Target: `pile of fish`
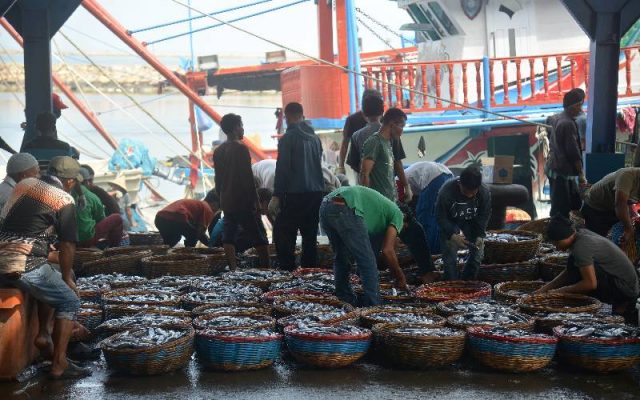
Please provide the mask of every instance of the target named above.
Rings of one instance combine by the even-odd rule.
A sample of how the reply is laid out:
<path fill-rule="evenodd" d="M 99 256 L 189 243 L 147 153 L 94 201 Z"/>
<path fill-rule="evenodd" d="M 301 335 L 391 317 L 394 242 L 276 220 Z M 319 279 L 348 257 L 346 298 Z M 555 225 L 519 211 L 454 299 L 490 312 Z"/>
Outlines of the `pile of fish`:
<path fill-rule="evenodd" d="M 165 315 L 153 314 L 141 314 L 132 316 L 127 316 L 109 320 L 98 326 L 98 329 L 112 331 L 116 331 L 125 330 L 133 328 L 150 327 L 170 327 L 190 325 L 191 321 L 189 318 Z"/>
<path fill-rule="evenodd" d="M 102 347 L 109 349 L 142 349 L 156 346 L 164 344 L 180 338 L 187 334 L 187 330 L 176 330 L 153 327 L 142 329 L 128 330 L 116 335 L 110 337 L 102 341 Z"/>
<path fill-rule="evenodd" d="M 130 303 L 149 304 L 169 302 L 178 302 L 178 297 L 174 294 L 166 292 L 154 291 L 149 290 L 142 293 L 128 293 L 124 292 L 121 294 L 114 296 L 108 296 L 108 298 L 104 298 L 105 303 L 123 303 L 125 304 Z"/>
<path fill-rule="evenodd" d="M 202 292 L 198 291 L 189 293 L 183 296 L 183 300 L 187 302 L 204 304 L 208 303 L 215 304 L 244 301 L 249 302 L 256 302 L 260 299 L 253 295 L 245 293 L 236 293 L 232 291 L 222 291 Z"/>
<path fill-rule="evenodd" d="M 394 335 L 416 336 L 431 337 L 444 337 L 459 336 L 464 333 L 462 331 L 446 327 L 431 328 L 427 327 L 411 326 L 398 326 L 400 327 L 395 327 L 389 330 L 388 333 Z"/>
<path fill-rule="evenodd" d="M 288 281 L 272 283 L 269 288 L 270 291 L 284 289 L 303 289 L 316 291 L 325 292 L 333 294 L 335 291 L 335 286 L 332 280 L 309 280 L 301 278 L 299 278 Z"/>
<path fill-rule="evenodd" d="M 340 311 L 342 308 L 333 305 L 318 303 L 304 301 L 294 300 L 286 300 L 278 304 L 287 310 L 288 310 L 294 313 L 310 313 L 329 312 L 333 312 Z"/>
<path fill-rule="evenodd" d="M 258 296 L 262 294 L 262 290 L 256 286 L 248 285 L 219 280 L 214 280 L 202 280 L 195 282 L 195 288 L 197 291 L 208 292 L 215 292 L 221 294 L 234 294 L 240 296 Z"/>
<path fill-rule="evenodd" d="M 206 318 L 200 317 L 195 320 L 194 324 L 199 330 L 210 329 L 233 328 L 246 328 L 255 327 L 263 325 L 271 319 L 271 318 L 255 316 L 245 316 L 222 315 L 218 316 L 207 316 Z"/>
<path fill-rule="evenodd" d="M 110 289 L 110 286 L 107 284 L 98 284 L 91 282 L 79 282 L 81 283 L 76 283 L 76 286 L 79 292 L 98 292 L 105 291 Z"/>
<path fill-rule="evenodd" d="M 277 339 L 281 336 L 278 333 L 270 329 L 245 329 L 223 330 L 207 329 L 198 332 L 198 334 L 203 335 L 229 337 L 236 338 L 240 337 L 245 338 L 272 338 Z"/>
<path fill-rule="evenodd" d="M 565 325 L 559 329 L 562 334 L 573 337 L 578 337 L 604 339 L 617 339 L 640 338 L 640 329 L 635 327 L 623 325 L 609 324 L 595 325 L 591 326 L 583 324 L 575 324 L 571 323 Z"/>
<path fill-rule="evenodd" d="M 343 317 L 347 313 L 341 309 L 340 311 L 318 313 L 302 314 L 296 314 L 286 317 L 282 318 L 277 321 L 280 326 L 286 326 L 294 324 L 308 324 L 321 323 L 325 321 L 328 321 Z"/>
<path fill-rule="evenodd" d="M 321 271 L 311 271 L 309 272 L 304 272 L 298 275 L 298 277 L 307 280 L 326 280 L 333 281 L 333 273 L 330 271 L 325 272 Z"/>
<path fill-rule="evenodd" d="M 211 315 L 220 314 L 218 315 L 226 314 L 249 313 L 262 314 L 266 315 L 269 313 L 268 309 L 263 307 L 249 306 L 226 306 L 220 307 L 212 306 L 212 307 L 199 310 L 199 315 Z"/>
<path fill-rule="evenodd" d="M 358 336 L 367 334 L 371 331 L 367 329 L 355 326 L 346 325 L 342 326 L 335 326 L 316 324 L 312 323 L 308 324 L 301 323 L 296 325 L 290 325 L 287 329 L 287 333 L 326 336 L 334 336 L 338 337 L 351 336 Z"/>
<path fill-rule="evenodd" d="M 377 323 L 413 323 L 429 325 L 437 323 L 438 317 L 434 315 L 424 314 L 419 314 L 411 312 L 388 312 L 382 311 L 380 312 L 372 313 L 367 315 L 367 318 L 376 322 Z"/>
<path fill-rule="evenodd" d="M 245 269 L 243 270 L 237 270 L 223 274 L 223 279 L 231 281 L 277 281 L 291 279 L 292 277 L 291 273 L 286 271 L 251 269 Z"/>
<path fill-rule="evenodd" d="M 497 326 L 506 324 L 525 323 L 529 321 L 527 316 L 511 312 L 497 312 L 484 310 L 486 311 L 482 311 L 459 314 L 450 317 L 452 322 L 458 325 L 472 326 L 476 325 Z"/>
<path fill-rule="evenodd" d="M 395 288 L 390 288 L 386 289 L 380 289 L 380 293 L 382 297 L 411 297 L 412 293 L 409 291 L 403 290 L 399 290 Z"/>
<path fill-rule="evenodd" d="M 503 233 L 488 233 L 485 241 L 493 242 L 506 243 L 514 243 L 524 241 L 531 240 L 532 238 L 528 236 L 511 234 Z"/>
<path fill-rule="evenodd" d="M 513 309 L 508 306 L 498 303 L 494 301 L 483 302 L 467 301 L 464 300 L 443 304 L 442 307 L 451 313 L 469 313 L 483 311 L 504 312 L 513 311 Z"/>
<path fill-rule="evenodd" d="M 551 337 L 544 334 L 539 334 L 520 329 L 512 329 L 500 327 L 494 327 L 486 331 L 487 333 L 499 336 L 511 338 L 519 338 L 534 339 L 539 338 L 543 339 Z"/>
<path fill-rule="evenodd" d="M 551 314 L 541 315 L 536 317 L 537 319 L 545 321 L 554 321 L 571 322 L 585 324 L 599 324 L 603 317 L 596 314 L 596 315 L 589 313 L 549 313 Z"/>

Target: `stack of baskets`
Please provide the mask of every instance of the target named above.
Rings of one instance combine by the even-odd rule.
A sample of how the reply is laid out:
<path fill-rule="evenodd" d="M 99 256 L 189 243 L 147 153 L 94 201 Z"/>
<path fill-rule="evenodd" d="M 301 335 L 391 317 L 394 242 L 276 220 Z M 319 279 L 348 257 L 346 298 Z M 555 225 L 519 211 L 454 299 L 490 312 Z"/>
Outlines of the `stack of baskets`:
<path fill-rule="evenodd" d="M 415 297 L 422 302 L 435 303 L 448 300 L 479 299 L 477 300 L 490 298 L 492 289 L 488 283 L 479 281 L 446 281 L 433 283 L 421 286 L 416 290 Z"/>
<path fill-rule="evenodd" d="M 153 255 L 163 255 L 167 253 L 169 249 L 169 246 L 162 244 L 157 245 L 148 245 L 128 246 L 114 247 L 104 250 L 104 256 L 107 257 L 118 255 L 128 254 L 135 253 L 141 251 L 151 251 Z"/>
<path fill-rule="evenodd" d="M 219 248 L 174 248 L 169 251 L 169 254 L 194 255 L 199 255 L 206 256 L 209 262 L 210 270 L 210 274 L 215 274 L 224 271 L 228 265 L 228 261 L 225 254 L 223 249 Z"/>
<path fill-rule="evenodd" d="M 537 279 L 539 275 L 539 269 L 537 263 L 528 260 L 520 262 L 497 264 L 485 264 L 481 265 L 478 275 L 479 280 L 492 284 L 509 281 L 529 281 Z"/>
<path fill-rule="evenodd" d="M 521 231 L 532 232 L 537 233 L 543 236 L 545 235 L 550 221 L 550 217 L 541 219 L 530 221 L 519 226 L 515 231 Z"/>
<path fill-rule="evenodd" d="M 141 260 L 141 268 L 143 275 L 150 279 L 167 275 L 175 276 L 188 275 L 208 275 L 211 271 L 209 259 L 205 256 L 194 254 L 172 254 L 168 255 L 146 257 Z"/>
<path fill-rule="evenodd" d="M 125 275 L 138 275 L 140 268 L 140 261 L 144 258 L 152 255 L 152 250 L 138 250 L 140 249 L 129 250 L 125 248 L 110 249 L 109 253 L 105 252 L 103 257 L 98 260 L 84 263 L 80 276 L 89 276 L 101 274 L 117 273 Z"/>
<path fill-rule="evenodd" d="M 77 248 L 75 252 L 74 260 L 74 264 L 73 268 L 76 274 L 78 275 L 82 274 L 84 265 L 86 263 L 99 260 L 103 257 L 103 251 L 96 248 Z"/>
<path fill-rule="evenodd" d="M 491 240 L 484 240 L 484 259 L 479 271 L 478 279 L 493 284 L 506 281 L 529 280 L 534 280 L 538 278 L 538 268 L 536 264 L 531 262 L 538 252 L 542 241 L 542 237 L 538 233 L 521 230 L 501 230 L 489 232 L 495 234 L 507 234 L 528 237 L 529 239 L 516 242 L 502 242 Z"/>

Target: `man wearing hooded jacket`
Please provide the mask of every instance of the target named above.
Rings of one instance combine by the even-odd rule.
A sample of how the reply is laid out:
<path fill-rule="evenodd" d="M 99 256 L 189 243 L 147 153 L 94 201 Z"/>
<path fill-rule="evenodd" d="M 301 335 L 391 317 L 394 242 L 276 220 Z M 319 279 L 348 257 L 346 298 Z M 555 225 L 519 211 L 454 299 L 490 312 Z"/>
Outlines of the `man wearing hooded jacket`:
<path fill-rule="evenodd" d="M 317 249 L 316 245 L 318 230 L 320 205 L 323 197 L 324 183 L 321 164 L 322 154 L 321 142 L 310 125 L 304 119 L 302 104 L 293 102 L 287 105 L 284 111 L 287 124 L 287 130 L 279 142 L 273 196 L 269 206 L 269 214 L 275 218 L 274 231 L 274 238 L 280 268 L 290 270 L 295 269 L 295 248 L 298 229 L 302 237 L 302 249 L 301 266 L 312 267 L 317 264 Z"/>

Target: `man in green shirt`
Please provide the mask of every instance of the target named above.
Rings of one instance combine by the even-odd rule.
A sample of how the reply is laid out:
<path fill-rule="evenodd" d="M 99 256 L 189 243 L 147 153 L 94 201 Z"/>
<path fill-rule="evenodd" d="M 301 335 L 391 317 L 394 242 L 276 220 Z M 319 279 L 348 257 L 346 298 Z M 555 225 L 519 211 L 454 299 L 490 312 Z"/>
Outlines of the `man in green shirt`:
<path fill-rule="evenodd" d="M 377 191 L 392 201 L 397 200 L 397 194 L 394 176 L 394 159 L 391 141 L 392 138 L 400 140 L 407 118 L 406 114 L 401 110 L 397 108 L 389 108 L 381 119 L 382 125 L 379 132 L 369 137 L 364 144 L 362 152 L 362 162 L 360 174 L 360 183 Z"/>
<path fill-rule="evenodd" d="M 60 156 L 52 159 L 49 163 L 48 174 L 56 177 L 61 181 L 64 190 L 74 198 L 76 205 L 76 214 L 78 230 L 78 247 L 117 247 L 123 239 L 123 219 L 118 213 L 105 218 L 104 206 L 98 197 L 80 183 L 83 179 L 80 173 L 80 165 L 77 160 L 67 156 Z"/>
<path fill-rule="evenodd" d="M 355 298 L 349 282 L 350 268 L 348 260 L 350 254 L 356 262 L 363 289 L 362 306 L 372 306 L 381 304 L 376 256 L 381 250 L 384 260 L 395 277 L 395 287 L 406 289 L 406 279 L 399 266 L 395 251 L 396 236 L 401 232 L 405 224 L 405 216 L 396 204 L 376 191 L 362 186 L 347 186 L 333 191 L 324 198 L 320 210 L 320 222 L 330 241 L 335 256 L 334 265 L 334 275 L 337 297 L 344 301 L 355 304 Z"/>

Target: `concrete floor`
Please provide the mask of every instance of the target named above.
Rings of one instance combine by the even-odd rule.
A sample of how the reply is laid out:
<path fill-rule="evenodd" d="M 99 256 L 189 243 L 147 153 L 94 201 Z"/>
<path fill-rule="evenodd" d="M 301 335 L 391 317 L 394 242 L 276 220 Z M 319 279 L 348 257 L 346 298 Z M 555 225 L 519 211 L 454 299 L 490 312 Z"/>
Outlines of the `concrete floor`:
<path fill-rule="evenodd" d="M 640 399 L 640 368 L 622 373 L 606 375 L 594 374 L 553 366 L 537 373 L 523 374 L 510 374 L 490 371 L 466 359 L 458 365 L 447 369 L 423 371 L 398 370 L 382 367 L 366 360 L 344 369 L 334 370 L 319 370 L 301 366 L 290 360 L 278 362 L 274 367 L 258 371 L 226 373 L 201 369 L 194 359 L 187 369 L 170 374 L 154 377 L 128 377 L 109 372 L 102 362 L 93 363 L 94 376 L 82 380 L 66 382 L 49 381 L 43 374 L 27 382 L 0 384 L 0 399 L 86 399 L 95 400 L 176 399 L 437 399 L 612 399 L 620 400 Z"/>

